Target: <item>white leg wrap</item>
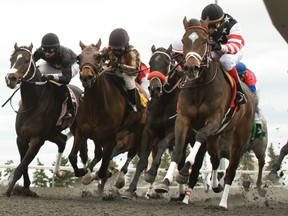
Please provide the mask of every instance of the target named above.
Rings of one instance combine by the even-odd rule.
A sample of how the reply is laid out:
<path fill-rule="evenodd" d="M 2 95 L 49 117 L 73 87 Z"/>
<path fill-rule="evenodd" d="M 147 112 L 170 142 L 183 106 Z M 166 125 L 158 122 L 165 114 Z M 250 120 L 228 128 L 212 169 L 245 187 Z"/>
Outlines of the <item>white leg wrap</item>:
<path fill-rule="evenodd" d="M 218 183 L 217 174 L 217 170 L 212 170 L 211 176 L 212 178 L 211 183 L 211 187 L 214 188 L 218 187 L 219 181 Z"/>
<path fill-rule="evenodd" d="M 170 165 L 165 177 L 164 176 L 164 180 L 165 178 L 169 180 L 169 182 L 170 184 L 173 180 L 173 175 L 177 167 L 177 166 L 176 162 L 172 161 L 170 164 Z"/>
<path fill-rule="evenodd" d="M 190 203 L 189 202 L 190 196 L 192 192 L 192 189 L 190 188 L 189 187 L 186 191 L 185 196 L 182 202 L 186 204 Z"/>
<path fill-rule="evenodd" d="M 199 149 L 201 145 L 201 143 L 197 141 L 196 141 L 190 153 L 186 159 L 185 162 L 190 162 L 191 165 L 193 165 L 195 160 L 195 158 Z"/>
<path fill-rule="evenodd" d="M 231 186 L 226 184 L 225 183 L 224 191 L 222 195 L 221 202 L 220 200 L 219 206 L 223 207 L 227 209 L 227 204 L 228 196 L 230 189 Z"/>
<path fill-rule="evenodd" d="M 63 153 L 58 153 L 56 157 L 56 159 L 54 169 L 54 173 L 55 173 L 59 172 L 61 160 Z"/>

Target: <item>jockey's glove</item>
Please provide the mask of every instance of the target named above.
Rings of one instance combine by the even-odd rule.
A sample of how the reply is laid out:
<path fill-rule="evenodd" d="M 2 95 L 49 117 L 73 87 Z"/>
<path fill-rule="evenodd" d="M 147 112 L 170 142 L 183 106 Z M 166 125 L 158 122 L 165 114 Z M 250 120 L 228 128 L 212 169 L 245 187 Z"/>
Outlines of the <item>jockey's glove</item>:
<path fill-rule="evenodd" d="M 120 63 L 119 63 L 115 61 L 111 61 L 108 63 L 108 67 L 112 66 L 110 67 L 114 68 L 119 68 L 120 67 Z"/>
<path fill-rule="evenodd" d="M 210 40 L 209 43 L 211 46 L 211 50 L 214 51 L 221 51 L 221 49 L 222 49 L 220 44 L 219 44 L 213 40 Z"/>
<path fill-rule="evenodd" d="M 47 76 L 43 75 L 41 78 L 42 82 L 44 82 L 50 80 L 54 80 L 54 79 L 53 75 L 45 75 Z"/>

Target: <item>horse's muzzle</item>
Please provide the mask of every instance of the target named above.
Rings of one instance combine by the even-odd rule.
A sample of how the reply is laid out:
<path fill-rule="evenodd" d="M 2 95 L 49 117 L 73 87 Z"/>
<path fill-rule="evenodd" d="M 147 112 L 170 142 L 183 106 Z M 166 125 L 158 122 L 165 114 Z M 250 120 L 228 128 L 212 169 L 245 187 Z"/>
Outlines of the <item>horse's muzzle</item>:
<path fill-rule="evenodd" d="M 200 67 L 200 66 L 193 64 L 195 65 L 188 66 L 187 64 L 185 67 L 185 72 L 189 79 L 197 79 L 199 77 Z"/>
<path fill-rule="evenodd" d="M 5 80 L 6 84 L 9 88 L 14 89 L 19 82 L 19 80 L 15 75 L 14 73 L 9 73 L 5 76 Z"/>

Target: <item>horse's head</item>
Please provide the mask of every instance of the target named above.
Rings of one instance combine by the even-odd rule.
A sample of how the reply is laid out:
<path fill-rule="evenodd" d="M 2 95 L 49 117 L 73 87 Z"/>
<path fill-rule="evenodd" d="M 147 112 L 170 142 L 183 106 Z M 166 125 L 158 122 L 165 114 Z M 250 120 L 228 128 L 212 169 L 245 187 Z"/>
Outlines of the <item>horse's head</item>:
<path fill-rule="evenodd" d="M 207 20 L 201 23 L 198 20 L 194 19 L 189 20 L 189 23 L 186 18 L 186 16 L 183 21 L 185 31 L 184 35 L 182 39 L 183 47 L 183 54 L 185 58 L 186 61 L 185 68 L 187 74 L 190 79 L 195 79 L 199 77 L 199 73 L 201 64 L 202 64 L 204 59 L 209 55 L 209 47 L 208 43 L 209 35 L 207 29 Z"/>
<path fill-rule="evenodd" d="M 15 43 L 13 52 L 10 59 L 10 70 L 5 77 L 6 85 L 11 89 L 15 88 L 17 84 L 21 83 L 22 80 L 30 81 L 35 77 L 36 73 L 36 68 L 32 53 L 33 46 L 32 42 L 29 47 L 23 46 L 18 47 L 17 43 Z"/>
<path fill-rule="evenodd" d="M 82 83 L 83 87 L 91 87 L 94 83 L 97 77 L 101 71 L 102 69 L 102 55 L 100 51 L 101 42 L 100 38 L 98 42 L 96 45 L 92 44 L 88 45 L 90 46 L 85 46 L 80 40 L 80 46 L 82 50 L 81 54 L 77 57 L 79 65 L 80 71 L 80 79 Z"/>
<path fill-rule="evenodd" d="M 170 45 L 168 49 L 161 47 L 160 48 L 156 49 L 154 45 L 151 47 L 152 55 L 149 62 L 150 68 L 150 73 L 148 79 L 150 80 L 149 91 L 152 98 L 158 98 L 162 95 L 163 91 L 163 85 L 167 83 L 167 78 L 169 74 L 171 67 L 171 58 L 172 46 Z"/>

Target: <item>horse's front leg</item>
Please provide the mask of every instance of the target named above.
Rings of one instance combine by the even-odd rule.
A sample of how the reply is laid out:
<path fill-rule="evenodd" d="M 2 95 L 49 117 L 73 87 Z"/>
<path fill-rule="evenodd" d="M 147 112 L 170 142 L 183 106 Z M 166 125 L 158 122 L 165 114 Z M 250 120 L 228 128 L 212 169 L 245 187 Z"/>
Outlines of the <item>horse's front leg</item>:
<path fill-rule="evenodd" d="M 159 141 L 158 146 L 157 153 L 154 159 L 150 168 L 145 174 L 145 181 L 149 183 L 151 183 L 155 182 L 156 174 L 157 176 L 157 171 L 159 167 L 161 161 L 161 157 L 164 152 L 169 146 L 171 142 L 171 140 L 173 140 L 175 136 L 174 135 L 174 131 L 171 131 L 171 132 L 164 137 L 164 138 Z"/>
<path fill-rule="evenodd" d="M 173 176 L 178 164 L 181 160 L 183 155 L 183 150 L 185 143 L 187 132 L 189 128 L 190 123 L 190 119 L 188 117 L 178 113 L 175 123 L 175 147 L 172 153 L 171 160 L 168 170 L 161 184 L 158 185 L 154 190 L 158 193 L 167 193 L 169 190 L 169 186 L 170 184 L 173 180 Z"/>
<path fill-rule="evenodd" d="M 28 196 L 38 197 L 39 196 L 35 193 L 29 190 L 30 184 L 31 183 L 29 177 L 28 170 L 28 166 L 35 157 L 39 151 L 39 150 L 44 143 L 44 140 L 42 140 L 38 138 L 34 138 L 30 140 L 30 143 L 26 143 L 29 141 L 24 141 L 17 137 L 17 144 L 21 157 L 21 161 L 19 165 L 17 167 L 14 172 L 13 177 L 6 191 L 6 196 L 10 197 L 13 189 L 16 183 L 21 177 L 23 174 L 24 180 L 24 191 L 27 196 Z"/>
<path fill-rule="evenodd" d="M 64 174 L 66 173 L 62 172 L 60 174 L 60 168 L 62 156 L 66 146 L 67 136 L 61 133 L 60 134 L 48 140 L 54 143 L 58 146 L 58 155 L 57 153 L 54 169 L 54 174 L 60 178 L 66 175 Z"/>
<path fill-rule="evenodd" d="M 87 142 L 87 138 L 86 138 L 82 136 L 78 133 L 76 133 L 74 137 L 74 140 L 72 148 L 68 157 L 70 162 L 72 166 L 74 171 L 74 175 L 77 177 L 81 177 L 85 175 L 87 171 L 85 170 L 87 169 L 79 169 L 77 163 L 77 155 L 81 148 L 82 150 L 83 146 L 83 145 L 87 145 L 86 140 Z"/>

